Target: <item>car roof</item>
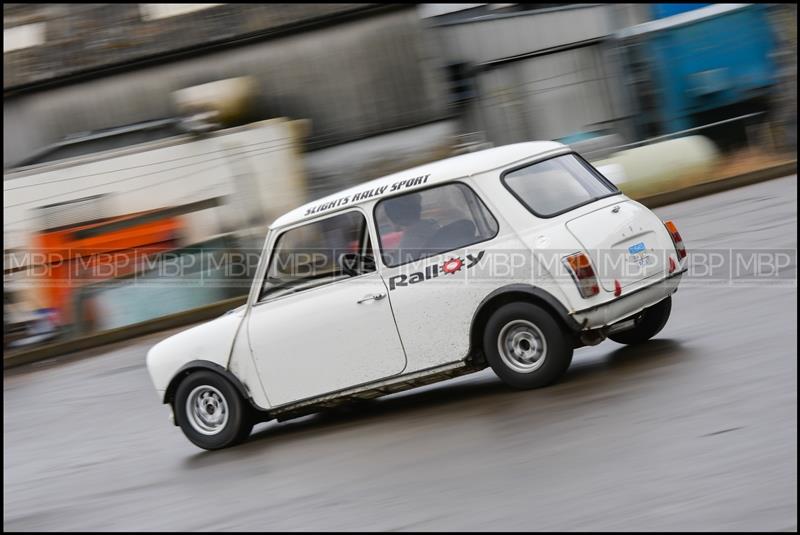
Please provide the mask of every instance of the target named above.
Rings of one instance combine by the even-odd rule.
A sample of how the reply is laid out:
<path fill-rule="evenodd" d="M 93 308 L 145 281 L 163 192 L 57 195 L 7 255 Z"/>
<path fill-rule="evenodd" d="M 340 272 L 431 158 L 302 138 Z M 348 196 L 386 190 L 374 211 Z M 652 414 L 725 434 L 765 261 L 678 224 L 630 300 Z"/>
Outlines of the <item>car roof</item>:
<path fill-rule="evenodd" d="M 481 173 L 568 147 L 560 143 L 551 141 L 533 141 L 492 148 L 456 156 L 422 165 L 362 183 L 303 205 L 279 217 L 270 225 L 271 229 L 290 225 L 325 214 L 331 213 L 373 200 L 377 197 L 396 193 L 391 187 L 401 181 L 410 181 L 416 178 L 426 177 L 424 181 L 414 188 L 403 188 L 402 192 L 410 191 L 424 185 L 425 187 Z M 384 187 L 381 194 L 376 193 Z"/>

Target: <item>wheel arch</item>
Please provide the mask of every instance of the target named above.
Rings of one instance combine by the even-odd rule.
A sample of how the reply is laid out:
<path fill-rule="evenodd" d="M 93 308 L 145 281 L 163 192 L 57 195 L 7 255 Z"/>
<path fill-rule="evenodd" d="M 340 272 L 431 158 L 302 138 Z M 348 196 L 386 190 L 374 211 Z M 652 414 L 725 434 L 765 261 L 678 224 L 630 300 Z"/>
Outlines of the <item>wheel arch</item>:
<path fill-rule="evenodd" d="M 211 371 L 220 375 L 230 382 L 252 409 L 258 413 L 264 413 L 264 410 L 259 408 L 255 403 L 247 388 L 232 372 L 220 365 L 211 361 L 201 360 L 195 360 L 186 363 L 176 372 L 170 381 L 165 391 L 162 403 L 166 404 L 173 405 L 174 398 L 178 385 L 188 376 L 197 371 Z"/>
<path fill-rule="evenodd" d="M 525 284 L 511 284 L 494 290 L 483 299 L 476 309 L 470 326 L 470 349 L 469 354 L 472 359 L 484 359 L 482 347 L 482 337 L 485 325 L 492 313 L 507 303 L 522 301 L 538 305 L 549 312 L 561 325 L 569 331 L 576 334 L 581 331 L 581 326 L 569 313 L 556 297 L 541 288 Z"/>

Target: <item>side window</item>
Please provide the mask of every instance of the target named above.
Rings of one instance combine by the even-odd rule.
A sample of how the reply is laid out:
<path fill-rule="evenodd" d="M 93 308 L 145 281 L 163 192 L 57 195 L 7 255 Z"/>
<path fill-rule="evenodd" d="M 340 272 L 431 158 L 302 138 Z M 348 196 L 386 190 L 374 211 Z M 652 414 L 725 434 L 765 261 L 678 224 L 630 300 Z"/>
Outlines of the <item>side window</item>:
<path fill-rule="evenodd" d="M 275 297 L 312 288 L 321 285 L 370 272 L 375 270 L 373 251 L 367 230 L 365 217 L 359 212 L 349 212 L 289 230 L 279 236 L 275 244 L 259 298 Z"/>
<path fill-rule="evenodd" d="M 386 266 L 391 267 L 474 244 L 494 237 L 498 230 L 497 222 L 479 198 L 468 186 L 457 182 L 420 191 L 408 193 L 380 201 L 374 210 L 383 261 Z"/>

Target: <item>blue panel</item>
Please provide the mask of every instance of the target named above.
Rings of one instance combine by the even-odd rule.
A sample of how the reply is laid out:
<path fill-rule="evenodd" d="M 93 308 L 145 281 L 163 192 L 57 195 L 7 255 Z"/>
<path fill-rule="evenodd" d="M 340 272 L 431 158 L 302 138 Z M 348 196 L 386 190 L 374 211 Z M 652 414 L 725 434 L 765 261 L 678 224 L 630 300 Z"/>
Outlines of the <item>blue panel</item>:
<path fill-rule="evenodd" d="M 645 250 L 645 246 L 643 242 L 638 242 L 628 248 L 630 254 L 636 254 Z"/>
<path fill-rule="evenodd" d="M 646 34 L 640 38 L 654 82 L 661 90 L 659 108 L 662 124 L 668 132 L 688 128 L 693 114 L 719 108 L 747 100 L 760 93 L 764 95 L 775 82 L 776 68 L 772 55 L 775 44 L 765 5 L 753 4 L 743 8 Z M 658 4 L 655 6 L 673 6 L 673 4 Z M 692 4 L 698 8 L 702 4 Z"/>
<path fill-rule="evenodd" d="M 713 4 L 708 3 L 673 4 L 663 4 L 658 3 L 650 5 L 654 19 L 659 19 L 682 13 L 711 5 Z"/>

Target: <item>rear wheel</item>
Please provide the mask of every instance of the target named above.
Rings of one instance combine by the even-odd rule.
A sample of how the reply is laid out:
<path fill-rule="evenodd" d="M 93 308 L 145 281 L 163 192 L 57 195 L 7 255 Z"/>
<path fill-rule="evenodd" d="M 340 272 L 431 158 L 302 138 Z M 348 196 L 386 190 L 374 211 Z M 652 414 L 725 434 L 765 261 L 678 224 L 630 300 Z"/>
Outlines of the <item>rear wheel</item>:
<path fill-rule="evenodd" d="M 245 440 L 251 431 L 254 422 L 249 408 L 244 400 L 232 384 L 219 374 L 209 371 L 199 371 L 191 374 L 178 385 L 173 406 L 176 420 L 187 438 L 198 447 L 209 450 L 219 449 L 235 445 Z"/>
<path fill-rule="evenodd" d="M 648 340 L 660 332 L 665 325 L 670 315 L 671 309 L 671 296 L 653 306 L 646 308 L 635 320 L 634 328 L 609 335 L 608 338 L 618 343 L 630 345 L 642 343 Z"/>
<path fill-rule="evenodd" d="M 488 362 L 500 379 L 511 387 L 522 389 L 536 388 L 551 384 L 560 378 L 570 365 L 573 351 L 572 344 L 559 323 L 545 310 L 531 303 L 515 302 L 503 306 L 493 313 L 486 325 L 483 341 L 483 348 Z"/>

